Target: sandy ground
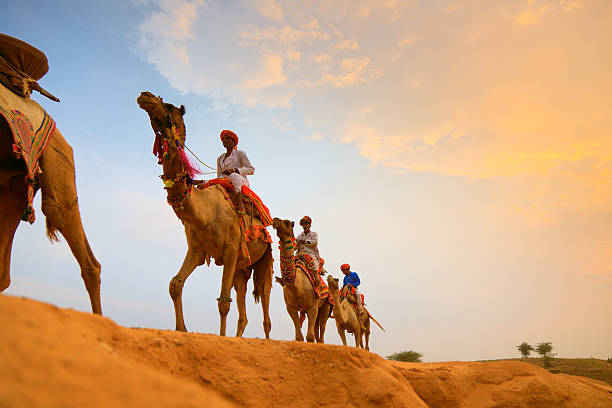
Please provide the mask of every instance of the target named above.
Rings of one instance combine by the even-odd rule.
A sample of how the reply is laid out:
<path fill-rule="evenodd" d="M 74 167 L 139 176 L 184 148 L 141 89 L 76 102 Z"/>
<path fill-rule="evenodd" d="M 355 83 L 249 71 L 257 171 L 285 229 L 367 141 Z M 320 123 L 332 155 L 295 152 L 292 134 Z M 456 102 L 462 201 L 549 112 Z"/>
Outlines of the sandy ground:
<path fill-rule="evenodd" d="M 242 406 L 270 408 L 280 406 L 303 407 L 493 407 L 534 408 L 545 407 L 612 408 L 612 386 L 588 378 L 552 374 L 536 366 L 520 362 L 490 362 L 400 363 L 388 361 L 375 354 L 349 347 L 251 339 L 224 338 L 212 335 L 143 329 L 124 328 L 105 318 L 25 299 L 0 295 L 0 407 L 238 407 Z"/>

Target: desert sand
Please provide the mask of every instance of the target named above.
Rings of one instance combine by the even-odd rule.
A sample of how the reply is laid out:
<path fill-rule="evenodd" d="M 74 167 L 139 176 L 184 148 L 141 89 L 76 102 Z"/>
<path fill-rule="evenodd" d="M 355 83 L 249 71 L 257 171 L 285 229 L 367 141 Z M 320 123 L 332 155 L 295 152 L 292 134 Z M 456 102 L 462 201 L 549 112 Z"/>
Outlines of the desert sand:
<path fill-rule="evenodd" d="M 424 407 L 530 407 L 568 407 L 585 408 L 612 407 L 612 387 L 602 382 L 581 377 L 554 374 L 531 364 L 510 361 L 490 362 L 399 363 L 386 360 L 376 354 L 351 347 L 309 344 L 286 341 L 230 338 L 214 335 L 147 329 L 125 328 L 104 317 L 57 307 L 32 300 L 0 295 L 0 336 L 2 344 L 0 359 L 0 407 L 241 407 Z"/>

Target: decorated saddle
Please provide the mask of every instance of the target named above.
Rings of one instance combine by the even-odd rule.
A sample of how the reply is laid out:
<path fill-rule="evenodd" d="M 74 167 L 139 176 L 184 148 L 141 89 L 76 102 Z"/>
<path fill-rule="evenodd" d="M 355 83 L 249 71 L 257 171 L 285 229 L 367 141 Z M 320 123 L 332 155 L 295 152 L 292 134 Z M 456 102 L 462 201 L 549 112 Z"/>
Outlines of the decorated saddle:
<path fill-rule="evenodd" d="M 350 304 L 355 308 L 357 307 L 356 303 L 352 301 L 352 299 L 356 299 L 356 290 L 355 288 L 351 286 L 352 287 L 345 286 L 340 290 L 339 295 L 340 300 L 347 298 Z M 364 296 L 361 292 L 361 302 L 364 307 L 365 305 Z M 351 296 L 348 295 L 353 295 Z"/>
<path fill-rule="evenodd" d="M 315 271 L 315 267 L 314 262 L 311 256 L 307 254 L 298 254 L 295 258 L 294 265 L 295 263 L 295 267 L 301 269 L 308 277 L 312 285 L 315 292 L 319 298 L 326 298 L 333 305 L 333 300 L 330 295 L 328 286 L 319 273 L 319 271 Z"/>
<path fill-rule="evenodd" d="M 246 212 L 251 215 L 258 218 L 264 227 L 272 225 L 272 218 L 268 208 L 263 203 L 260 197 L 247 186 L 243 185 L 241 190 Z M 228 192 L 233 190 L 233 187 L 228 178 L 217 178 L 209 181 L 204 185 L 204 189 L 214 185 L 220 185 Z"/>
<path fill-rule="evenodd" d="M 37 176 L 39 169 L 39 159 L 47 146 L 55 127 L 55 122 L 37 102 L 20 97 L 5 87 L 0 85 L 0 115 L 7 122 L 13 137 L 12 149 L 15 156 L 24 160 L 26 167 L 25 180 L 27 184 L 27 203 L 22 219 L 31 223 L 35 222 L 35 215 L 32 203 L 35 193 L 38 187 Z"/>

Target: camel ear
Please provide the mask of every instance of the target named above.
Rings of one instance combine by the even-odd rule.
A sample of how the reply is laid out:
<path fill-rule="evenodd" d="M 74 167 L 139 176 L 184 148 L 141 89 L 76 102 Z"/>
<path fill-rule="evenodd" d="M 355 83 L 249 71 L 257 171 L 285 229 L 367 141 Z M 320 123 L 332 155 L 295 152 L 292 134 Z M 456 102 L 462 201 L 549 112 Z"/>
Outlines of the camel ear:
<path fill-rule="evenodd" d="M 185 108 L 185 106 L 183 105 L 181 105 L 179 110 L 180 110 L 181 115 L 184 115 L 186 111 Z"/>
<path fill-rule="evenodd" d="M 294 223 L 292 220 L 291 225 L 292 229 L 294 227 Z"/>

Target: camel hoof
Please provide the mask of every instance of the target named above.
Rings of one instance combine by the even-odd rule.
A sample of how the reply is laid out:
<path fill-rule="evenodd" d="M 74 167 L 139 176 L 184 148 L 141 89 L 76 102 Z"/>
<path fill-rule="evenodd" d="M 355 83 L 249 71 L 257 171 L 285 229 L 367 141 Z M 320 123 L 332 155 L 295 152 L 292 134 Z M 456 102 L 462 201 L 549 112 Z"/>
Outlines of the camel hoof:
<path fill-rule="evenodd" d="M 312 343 L 316 342 L 315 341 L 315 340 L 314 336 L 307 336 L 307 342 Z"/>

